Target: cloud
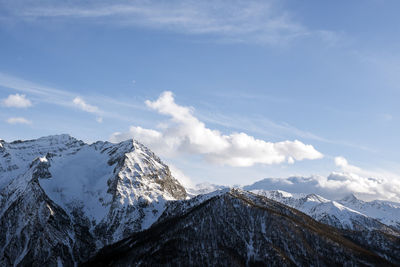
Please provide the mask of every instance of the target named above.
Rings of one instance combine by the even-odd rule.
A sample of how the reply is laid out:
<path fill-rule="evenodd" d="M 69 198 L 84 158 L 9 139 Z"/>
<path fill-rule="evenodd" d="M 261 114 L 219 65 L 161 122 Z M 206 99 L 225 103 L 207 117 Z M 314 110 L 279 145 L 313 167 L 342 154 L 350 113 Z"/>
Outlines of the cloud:
<path fill-rule="evenodd" d="M 275 44 L 284 42 L 301 37 L 317 36 L 321 40 L 329 42 L 338 41 L 337 33 L 325 30 L 310 30 L 300 23 L 293 20 L 291 14 L 285 10 L 275 1 L 254 0 L 250 1 L 229 1 L 225 0 L 211 1 L 194 1 L 173 0 L 165 1 L 71 1 L 67 4 L 58 2 L 27 2 L 23 5 L 16 6 L 12 4 L 7 5 L 9 14 L 32 21 L 32 19 L 79 19 L 91 22 L 101 22 L 124 27 L 140 27 L 170 31 L 194 35 L 208 35 L 216 39 L 229 42 L 243 42 Z"/>
<path fill-rule="evenodd" d="M 20 94 L 16 93 L 18 94 L 13 95 L 9 95 L 7 98 L 2 100 L 2 105 L 6 107 L 7 107 L 26 108 L 32 106 L 32 104 L 30 100 L 26 98 L 26 95 Z"/>
<path fill-rule="evenodd" d="M 169 163 L 168 162 L 168 166 L 171 172 L 172 176 L 176 178 L 185 188 L 193 188 L 194 186 L 194 185 L 191 179 L 187 176 L 179 169 L 176 166 Z"/>
<path fill-rule="evenodd" d="M 392 114 L 384 113 L 385 114 L 381 114 L 381 117 L 383 120 L 388 122 L 393 120 L 393 116 Z"/>
<path fill-rule="evenodd" d="M 75 97 L 72 102 L 73 104 L 73 105 L 86 112 L 101 115 L 99 114 L 104 114 L 104 112 L 100 110 L 97 106 L 91 105 L 89 104 L 80 97 Z M 103 122 L 103 117 L 99 116 L 97 117 L 96 118 L 96 122 L 101 123 Z"/>
<path fill-rule="evenodd" d="M 31 121 L 26 119 L 22 117 L 13 117 L 8 119 L 7 118 L 7 123 L 12 124 L 32 124 L 32 122 Z"/>
<path fill-rule="evenodd" d="M 343 157 L 341 156 L 339 156 L 334 158 L 335 165 L 341 168 L 343 171 L 351 173 L 361 173 L 363 172 L 360 168 L 349 164 L 347 160 Z"/>
<path fill-rule="evenodd" d="M 159 154 L 166 156 L 174 156 L 179 153 L 202 155 L 208 162 L 225 165 L 245 167 L 257 164 L 277 164 L 286 162 L 290 163 L 307 159 L 318 159 L 324 156 L 311 145 L 307 145 L 297 140 L 293 141 L 284 141 L 275 143 L 257 139 L 242 132 L 232 133 L 228 135 L 223 134 L 217 130 L 207 128 L 204 123 L 197 119 L 193 114 L 193 109 L 188 107 L 177 105 L 171 92 L 163 92 L 156 101 L 145 101 L 146 105 L 159 113 L 170 117 L 170 120 L 159 126 L 160 130 L 147 129 L 137 126 L 131 126 L 129 132 L 125 133 L 114 133 L 110 138 L 111 141 L 116 142 L 130 138 L 134 138 L 147 145 Z"/>
<path fill-rule="evenodd" d="M 239 130 L 244 129 L 251 132 L 278 138 L 284 136 L 297 136 L 297 138 L 338 145 L 362 150 L 370 152 L 376 152 L 369 147 L 342 140 L 338 140 L 328 139 L 310 132 L 299 129 L 285 122 L 278 123 L 267 118 L 264 116 L 255 116 L 251 117 L 238 114 L 228 115 L 219 113 L 215 110 L 211 109 L 207 111 L 203 111 L 199 116 L 203 121 L 214 124 L 217 124 L 221 126 Z M 219 94 L 219 96 L 224 98 L 233 97 L 226 94 Z M 263 96 L 254 96 L 252 97 L 256 97 L 261 100 Z M 239 97 L 243 99 L 242 95 L 238 93 Z M 267 101 L 264 98 L 263 101 Z"/>
<path fill-rule="evenodd" d="M 79 97 L 75 97 L 73 100 L 73 104 L 79 108 L 80 109 L 87 112 L 92 113 L 99 113 L 99 111 L 100 111 L 98 107 L 88 104 L 81 98 Z"/>
<path fill-rule="evenodd" d="M 340 199 L 350 194 L 354 194 L 358 197 L 365 200 L 385 199 L 400 202 L 400 177 L 393 174 L 375 172 L 362 169 L 356 166 L 350 165 L 344 157 L 336 157 L 334 160 L 336 165 L 341 170 L 333 172 L 327 176 L 294 177 L 284 178 L 267 178 L 244 188 L 248 190 L 256 189 L 277 190 L 277 189 L 295 193 L 313 193 L 318 194 L 330 199 Z"/>
<path fill-rule="evenodd" d="M 28 93 L 34 98 L 35 102 L 61 106 L 67 108 L 75 108 L 78 106 L 70 100 L 76 98 L 77 93 L 72 92 L 42 85 L 0 72 L 0 86 L 15 90 L 19 92 Z M 99 103 L 103 107 L 108 107 L 109 111 L 105 110 L 101 110 L 100 114 L 102 118 L 104 117 L 116 119 L 124 121 L 132 121 L 132 116 L 124 116 L 115 112 L 116 108 L 126 107 L 126 108 L 138 110 L 143 110 L 144 108 L 142 104 L 135 104 L 132 100 L 128 101 L 121 101 L 107 96 L 97 95 L 98 96 L 85 97 L 86 100 L 88 97 L 91 102 Z"/>

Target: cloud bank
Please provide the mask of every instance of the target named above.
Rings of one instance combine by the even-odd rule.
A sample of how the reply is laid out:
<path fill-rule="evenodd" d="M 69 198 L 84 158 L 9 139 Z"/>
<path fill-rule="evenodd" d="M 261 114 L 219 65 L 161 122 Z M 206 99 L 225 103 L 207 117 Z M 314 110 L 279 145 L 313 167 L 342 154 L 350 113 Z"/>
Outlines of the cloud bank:
<path fill-rule="evenodd" d="M 16 93 L 18 94 L 13 95 L 9 95 L 7 98 L 2 100 L 2 105 L 6 107 L 25 108 L 33 106 L 30 100 L 26 98 L 26 95 Z"/>
<path fill-rule="evenodd" d="M 193 109 L 176 104 L 172 93 L 167 91 L 161 94 L 159 98 L 155 101 L 145 101 L 146 105 L 151 109 L 159 113 L 171 117 L 168 121 L 159 126 L 160 130 L 146 129 L 139 126 L 131 126 L 128 133 L 115 133 L 109 138 L 113 142 L 117 142 L 131 138 L 134 138 L 148 146 L 157 153 L 166 156 L 173 156 L 177 154 L 194 154 L 203 156 L 205 160 L 217 164 L 241 167 L 245 167 L 252 166 L 256 164 L 269 164 L 292 163 L 306 159 L 318 159 L 324 156 L 311 145 L 305 144 L 297 140 L 293 141 L 284 141 L 274 143 L 255 138 L 242 132 L 225 135 L 217 130 L 210 129 L 202 122 L 193 115 Z"/>
<path fill-rule="evenodd" d="M 358 197 L 364 200 L 369 200 L 382 199 L 400 202 L 400 177 L 391 174 L 383 173 L 377 173 L 359 168 L 349 164 L 345 158 L 337 156 L 334 160 L 337 167 L 339 167 L 340 171 L 334 172 L 327 176 L 294 177 L 284 178 L 268 178 L 257 182 L 249 186 L 243 187 L 247 190 L 257 189 L 274 190 L 282 190 L 294 193 L 313 193 L 318 194 L 330 199 L 340 199 L 350 194 L 354 194 Z"/>

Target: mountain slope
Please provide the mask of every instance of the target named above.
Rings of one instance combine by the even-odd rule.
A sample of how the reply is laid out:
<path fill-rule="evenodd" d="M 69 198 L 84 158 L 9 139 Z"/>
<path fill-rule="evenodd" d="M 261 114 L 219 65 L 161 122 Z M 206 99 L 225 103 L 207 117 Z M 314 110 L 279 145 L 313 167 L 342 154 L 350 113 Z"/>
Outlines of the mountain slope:
<path fill-rule="evenodd" d="M 20 263 L 24 264 L 53 265 L 60 262 L 67 266 L 80 262 L 105 245 L 113 243 L 135 232 L 148 228 L 163 212 L 166 201 L 186 198 L 185 189 L 171 175 L 168 167 L 147 148 L 135 141 L 130 140 L 117 144 L 98 142 L 91 145 L 86 144 L 67 135 L 45 137 L 28 141 L 20 141 L 9 143 L 1 141 L 0 160 L 0 226 L 2 230 L 0 236 L 0 264 L 8 266 Z"/>
<path fill-rule="evenodd" d="M 265 190 L 252 190 L 253 193 L 264 196 L 289 206 L 305 213 L 318 221 L 335 227 L 340 229 L 361 230 L 378 230 L 388 232 L 392 234 L 395 234 L 392 229 L 376 220 L 357 211 L 351 209 L 335 201 L 329 200 L 314 194 L 293 194 L 279 190 L 273 190 L 269 191 Z"/>
<path fill-rule="evenodd" d="M 353 195 L 350 195 L 338 201 L 339 203 L 368 216 L 374 218 L 383 223 L 387 225 L 391 226 L 400 231 L 400 203 L 393 202 L 380 200 L 369 201 L 369 202 L 358 199 Z"/>
<path fill-rule="evenodd" d="M 151 151 L 136 141 L 130 140 L 117 144 L 98 142 L 90 145 L 67 135 L 57 135 L 26 141 L 0 142 L 0 266 L 76 266 L 100 252 L 91 264 L 145 264 L 190 265 L 195 264 L 218 265 L 255 265 L 267 262 L 273 265 L 325 265 L 346 263 L 360 265 L 367 264 L 400 264 L 400 234 L 362 213 L 316 195 L 290 195 L 281 191 L 265 193 L 270 199 L 241 190 L 224 189 L 189 199 L 185 190 L 171 174 L 169 168 Z M 362 209 L 363 202 L 345 199 L 357 208 Z M 202 191 L 223 187 L 204 185 L 198 188 Z M 302 210 L 324 224 L 318 222 L 296 209 Z M 288 205 L 280 204 L 272 198 Z"/>
<path fill-rule="evenodd" d="M 286 179 L 274 179 L 270 178 L 264 179 L 247 186 L 244 186 L 243 189 L 262 194 L 293 207 L 297 208 L 302 211 L 319 220 L 326 214 L 333 214 L 338 220 L 331 216 L 333 220 L 330 223 L 328 217 L 326 222 L 331 224 L 340 223 L 336 226 L 344 228 L 365 227 L 373 227 L 380 226 L 370 220 L 370 218 L 376 220 L 398 231 L 400 230 L 400 203 L 396 203 L 388 201 L 378 200 L 368 202 L 357 199 L 353 194 L 340 200 L 333 201 L 314 194 L 303 194 L 308 190 L 303 182 L 299 183 L 297 179 L 302 181 L 308 178 L 300 177 L 290 177 Z M 364 226 L 358 224 L 363 221 L 366 216 L 369 220 L 364 222 Z M 278 193 L 269 194 L 268 192 L 284 192 L 282 196 Z M 316 209 L 311 211 L 310 207 Z M 291 183 L 287 184 L 288 180 Z M 310 198 L 307 200 L 307 195 Z M 312 188 L 316 186 L 309 186 Z M 373 224 L 368 226 L 371 222 Z"/>
<path fill-rule="evenodd" d="M 161 265 L 170 266 L 211 265 L 226 266 L 263 265 L 267 263 L 271 266 L 305 266 L 314 265 L 321 266 L 344 265 L 370 265 L 391 266 L 388 261 L 371 250 L 356 244 L 348 238 L 344 237 L 342 232 L 332 227 L 319 223 L 302 213 L 267 198 L 239 190 L 232 190 L 216 193 L 200 202 L 198 198 L 191 200 L 174 202 L 164 213 L 157 223 L 150 228 L 113 245 L 104 248 L 85 266 L 114 266 Z M 400 249 L 393 240 L 388 239 L 388 243 L 393 244 L 393 256 Z M 389 259 L 398 263 L 398 255 Z"/>

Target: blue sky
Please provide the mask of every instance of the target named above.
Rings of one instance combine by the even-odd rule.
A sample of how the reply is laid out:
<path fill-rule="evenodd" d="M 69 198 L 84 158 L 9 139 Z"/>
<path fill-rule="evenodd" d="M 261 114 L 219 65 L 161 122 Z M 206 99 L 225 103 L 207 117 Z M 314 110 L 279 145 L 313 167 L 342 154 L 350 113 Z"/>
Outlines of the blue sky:
<path fill-rule="evenodd" d="M 354 1 L 271 1 L 137 1 L 57 1 L 0 1 L 0 137 L 8 141 L 34 138 L 51 134 L 68 133 L 84 141 L 111 140 L 119 133 L 118 138 L 137 137 L 138 133 L 130 131 L 130 126 L 157 131 L 163 138 L 171 131 L 180 131 L 188 124 L 148 104 L 161 99 L 163 93 L 172 92 L 174 106 L 188 107 L 191 123 L 195 120 L 221 135 L 218 140 L 228 140 L 229 148 L 235 149 L 233 134 L 238 133 L 269 143 L 300 141 L 303 145 L 310 145 L 323 156 L 317 157 L 308 150 L 282 152 L 286 160 L 270 163 L 269 159 L 252 158 L 248 166 L 237 166 L 226 153 L 211 151 L 202 142 L 201 147 L 180 143 L 169 151 L 158 142 L 148 140 L 147 145 L 161 154 L 164 160 L 181 170 L 196 183 L 204 181 L 229 184 L 248 184 L 264 177 L 283 177 L 291 175 L 327 175 L 335 171 L 349 172 L 356 170 L 359 176 L 380 176 L 392 181 L 399 179 L 400 88 L 399 25 L 399 2 L 379 0 Z M 339 155 L 347 159 L 350 169 L 334 160 Z M 306 158 L 291 162 L 290 157 L 299 152 Z M 185 132 L 182 137 L 192 141 L 193 133 Z"/>

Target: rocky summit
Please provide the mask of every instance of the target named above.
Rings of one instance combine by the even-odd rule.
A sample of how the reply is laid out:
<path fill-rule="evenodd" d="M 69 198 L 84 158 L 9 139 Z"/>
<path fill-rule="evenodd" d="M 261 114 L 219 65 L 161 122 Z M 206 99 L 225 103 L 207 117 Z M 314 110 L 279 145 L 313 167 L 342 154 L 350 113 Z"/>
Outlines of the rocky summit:
<path fill-rule="evenodd" d="M 186 198 L 185 190 L 171 174 L 168 167 L 147 148 L 135 141 L 131 140 L 116 144 L 101 141 L 90 145 L 66 135 L 46 137 L 28 141 L 2 142 L 0 153 L 0 266 L 54 265 L 61 264 L 68 266 L 76 265 L 94 255 L 96 251 L 106 245 L 111 244 L 149 227 L 159 218 L 164 209 L 166 201 Z"/>
<path fill-rule="evenodd" d="M 317 195 L 295 195 L 281 191 L 231 189 L 220 187 L 215 192 L 193 196 L 172 176 L 168 167 L 150 150 L 135 140 L 130 140 L 115 144 L 101 141 L 91 144 L 87 144 L 68 135 L 57 135 L 26 141 L 0 142 L 0 266 L 11 266 L 197 266 L 201 265 L 214 266 L 330 266 L 334 265 L 357 266 L 389 266 L 400 265 L 400 234 L 397 223 L 397 203 L 366 202 L 350 197 L 336 201 L 331 201 Z M 394 215 L 386 220 L 389 207 Z"/>

